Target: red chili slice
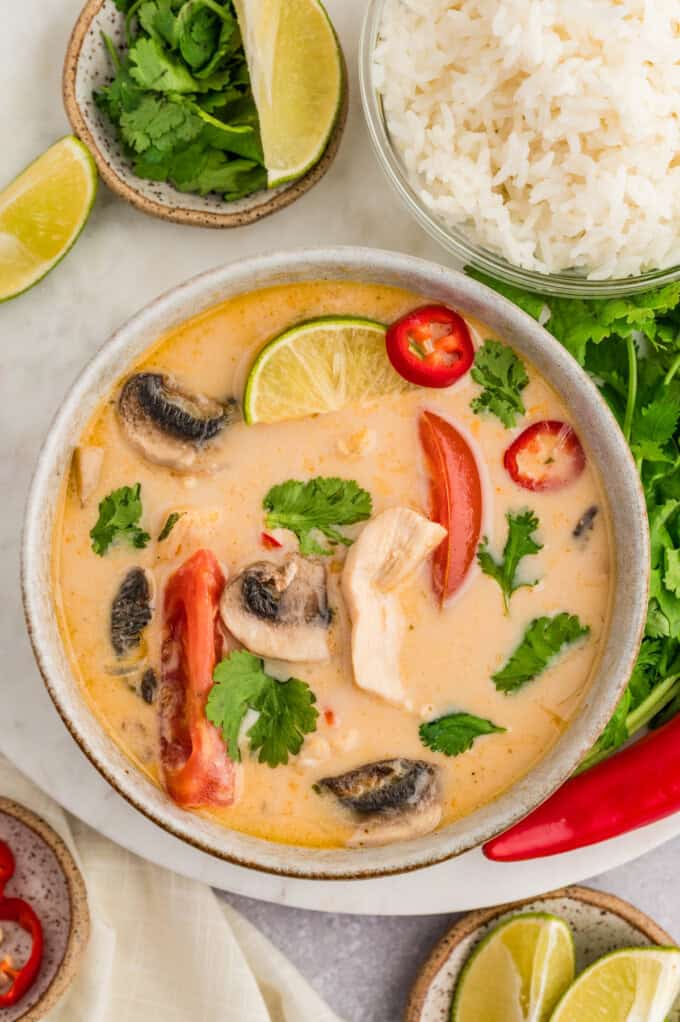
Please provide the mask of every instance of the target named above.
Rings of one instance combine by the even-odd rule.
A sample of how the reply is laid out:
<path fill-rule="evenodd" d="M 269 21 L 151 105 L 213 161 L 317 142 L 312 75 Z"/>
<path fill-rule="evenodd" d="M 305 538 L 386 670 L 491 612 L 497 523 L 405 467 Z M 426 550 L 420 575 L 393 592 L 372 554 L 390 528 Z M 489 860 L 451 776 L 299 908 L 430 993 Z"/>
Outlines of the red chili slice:
<path fill-rule="evenodd" d="M 386 347 L 388 356 L 395 370 L 406 380 L 416 385 L 435 388 L 449 387 L 470 369 L 474 359 L 474 347 L 467 324 L 459 314 L 442 305 L 427 305 L 408 313 L 389 327 L 386 336 Z"/>
<path fill-rule="evenodd" d="M 0 841 L 0 922 L 14 922 L 31 936 L 32 942 L 30 954 L 22 967 L 16 969 L 8 958 L 0 959 L 0 974 L 10 981 L 10 985 L 0 995 L 0 1009 L 14 1006 L 29 990 L 37 978 L 43 958 L 44 940 L 42 924 L 31 906 L 22 899 L 4 897 L 4 889 L 15 873 L 15 860 L 12 851 L 5 842 Z"/>
<path fill-rule="evenodd" d="M 460 587 L 474 559 L 480 537 L 482 518 L 482 487 L 475 456 L 467 442 L 449 421 L 430 411 L 423 411 L 419 421 L 420 438 L 428 469 L 430 481 L 431 518 L 447 529 L 447 536 L 433 553 L 432 578 L 435 594 L 442 603 Z"/>
<path fill-rule="evenodd" d="M 214 668 L 222 653 L 223 640 L 218 621 L 219 601 L 226 581 L 214 555 L 209 550 L 199 550 L 171 576 L 165 591 L 161 681 L 159 694 L 162 772 L 165 788 L 176 803 L 184 807 L 229 806 L 234 802 L 236 785 L 236 768 L 227 755 L 224 742 L 218 730 L 205 717 L 205 704 L 212 685 Z"/>
<path fill-rule="evenodd" d="M 275 537 L 270 534 L 266 532 L 261 532 L 261 541 L 263 546 L 268 549 L 276 549 L 282 547 L 282 543 L 278 541 Z"/>
<path fill-rule="evenodd" d="M 519 486 L 532 491 L 552 491 L 561 489 L 577 478 L 585 467 L 586 457 L 579 439 L 572 427 L 562 421 L 546 420 L 532 424 L 517 437 L 506 451 L 504 457 L 504 466 L 512 478 Z"/>

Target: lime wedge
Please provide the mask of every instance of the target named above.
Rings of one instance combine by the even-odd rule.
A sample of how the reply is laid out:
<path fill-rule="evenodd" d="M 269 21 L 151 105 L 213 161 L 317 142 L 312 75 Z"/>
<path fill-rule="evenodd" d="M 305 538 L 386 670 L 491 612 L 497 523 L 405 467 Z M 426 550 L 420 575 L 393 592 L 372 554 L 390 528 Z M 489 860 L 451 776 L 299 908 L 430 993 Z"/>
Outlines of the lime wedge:
<path fill-rule="evenodd" d="M 680 993 L 680 949 L 651 947 L 617 951 L 600 959 L 583 972 L 565 994 L 551 1017 L 550 1022 L 585 1022 L 589 1019 L 616 1022 L 664 1022 Z"/>
<path fill-rule="evenodd" d="M 258 113 L 269 186 L 274 187 L 301 176 L 319 160 L 325 150 L 340 108 L 344 85 L 342 59 L 333 27 L 322 5 L 316 0 L 235 0 Z"/>
<path fill-rule="evenodd" d="M 297 325 L 270 341 L 259 354 L 250 371 L 246 384 L 244 400 L 244 416 L 248 423 L 271 423 L 339 410 L 352 401 L 369 400 L 377 397 L 405 392 L 411 386 L 392 369 L 385 350 L 386 326 L 371 320 L 347 317 L 326 317 Z"/>
<path fill-rule="evenodd" d="M 17 177 L 0 195 L 0 302 L 17 296 L 41 280 L 65 255 L 73 245 L 88 218 L 96 194 L 97 174 L 94 162 L 87 149 L 74 137 L 69 136 L 57 142 Z"/>
<path fill-rule="evenodd" d="M 573 939 L 568 925 L 558 917 L 540 913 L 528 913 L 513 917 L 500 924 L 475 948 L 463 969 L 455 992 L 452 1010 L 452 1022 L 546 1022 L 559 999 L 573 981 L 575 968 Z"/>

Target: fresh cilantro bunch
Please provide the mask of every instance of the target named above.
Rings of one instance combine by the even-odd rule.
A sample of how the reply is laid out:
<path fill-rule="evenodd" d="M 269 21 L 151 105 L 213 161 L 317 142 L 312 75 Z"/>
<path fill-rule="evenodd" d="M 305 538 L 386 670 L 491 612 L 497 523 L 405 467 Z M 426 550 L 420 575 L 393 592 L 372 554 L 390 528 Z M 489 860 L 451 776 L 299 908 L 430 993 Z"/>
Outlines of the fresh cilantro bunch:
<path fill-rule="evenodd" d="M 348 546 L 352 543 L 338 528 L 369 519 L 372 513 L 372 497 L 354 481 L 333 477 L 316 477 L 305 483 L 297 480 L 289 480 L 270 489 L 263 501 L 267 528 L 285 528 L 295 533 L 300 543 L 300 550 L 303 555 L 330 555 L 333 550 L 318 543 L 311 533 L 318 531 L 329 540 L 331 547 L 339 543 Z"/>
<path fill-rule="evenodd" d="M 499 292 L 544 324 L 590 374 L 619 422 L 634 455 L 644 489 L 651 531 L 651 584 L 647 624 L 638 661 L 614 717 L 583 764 L 582 770 L 608 755 L 648 723 L 661 724 L 680 710 L 680 446 L 680 281 L 638 295 L 591 301 L 537 295 L 496 281 L 473 270 L 469 273 Z"/>
<path fill-rule="evenodd" d="M 95 93 L 95 102 L 116 126 L 123 149 L 138 177 L 172 184 L 181 191 L 202 194 L 219 191 L 229 202 L 267 186 L 257 115 L 238 23 L 231 0 L 116 0 L 117 7 L 126 15 L 128 46 L 120 55 L 109 38 L 103 37 L 112 61 L 114 77 L 110 84 Z"/>
<path fill-rule="evenodd" d="M 424 723 L 419 727 L 419 734 L 423 744 L 434 751 L 443 753 L 448 756 L 456 756 L 471 749 L 476 739 L 482 736 L 497 733 L 502 733 L 507 730 L 494 724 L 489 720 L 472 714 L 461 712 L 456 712 L 445 715 L 435 720 Z"/>
<path fill-rule="evenodd" d="M 145 548 L 151 536 L 138 525 L 142 515 L 141 484 L 137 483 L 134 487 L 125 486 L 111 492 L 100 502 L 98 520 L 90 532 L 93 551 L 100 556 L 104 556 L 112 544 L 117 541 L 127 542 L 137 548 Z"/>
<path fill-rule="evenodd" d="M 287 763 L 289 756 L 297 754 L 301 749 L 305 735 L 315 730 L 318 716 L 315 706 L 316 698 L 307 684 L 293 677 L 284 682 L 278 681 L 265 672 L 262 659 L 246 651 L 235 651 L 218 664 L 214 672 L 214 684 L 209 694 L 206 707 L 206 717 L 222 732 L 229 757 L 239 763 L 241 756 L 238 742 L 241 726 L 248 710 L 256 711 L 259 716 L 247 732 L 251 750 L 259 754 L 259 761 L 273 767 Z"/>

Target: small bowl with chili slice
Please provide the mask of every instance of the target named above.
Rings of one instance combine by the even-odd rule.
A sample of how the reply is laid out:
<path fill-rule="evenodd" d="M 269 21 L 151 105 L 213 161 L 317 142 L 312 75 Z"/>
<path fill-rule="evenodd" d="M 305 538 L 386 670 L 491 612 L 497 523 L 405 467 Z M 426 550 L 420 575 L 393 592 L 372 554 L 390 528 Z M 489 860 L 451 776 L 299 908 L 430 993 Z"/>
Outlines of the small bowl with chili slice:
<path fill-rule="evenodd" d="M 75 978 L 89 939 L 89 916 L 85 884 L 72 856 L 63 841 L 43 819 L 28 809 L 6 798 L 0 798 L 0 1017 L 3 1022 L 37 1022 L 50 1012 Z"/>

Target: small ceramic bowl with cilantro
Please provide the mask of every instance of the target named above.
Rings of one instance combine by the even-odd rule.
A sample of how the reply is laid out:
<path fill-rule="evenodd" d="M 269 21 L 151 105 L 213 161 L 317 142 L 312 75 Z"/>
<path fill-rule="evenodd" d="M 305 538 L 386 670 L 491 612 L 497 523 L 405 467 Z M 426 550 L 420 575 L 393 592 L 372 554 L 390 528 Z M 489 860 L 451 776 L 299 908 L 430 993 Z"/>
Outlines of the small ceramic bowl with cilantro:
<path fill-rule="evenodd" d="M 262 36 L 261 0 L 89 0 L 75 26 L 66 55 L 63 84 L 65 108 L 75 134 L 89 147 L 104 181 L 114 192 L 144 212 L 174 222 L 207 227 L 243 226 L 290 204 L 323 176 L 337 153 L 347 115 L 346 68 L 339 42 L 320 0 L 306 0 L 292 12 L 280 10 L 282 28 L 273 47 Z M 300 54 L 300 36 L 305 38 L 305 52 Z"/>

